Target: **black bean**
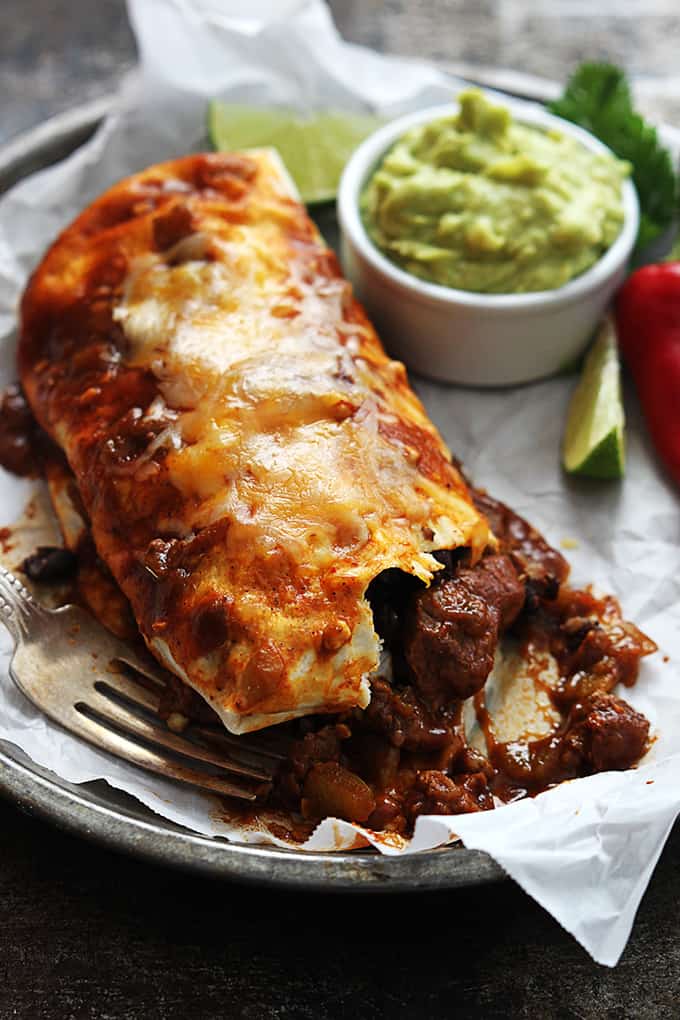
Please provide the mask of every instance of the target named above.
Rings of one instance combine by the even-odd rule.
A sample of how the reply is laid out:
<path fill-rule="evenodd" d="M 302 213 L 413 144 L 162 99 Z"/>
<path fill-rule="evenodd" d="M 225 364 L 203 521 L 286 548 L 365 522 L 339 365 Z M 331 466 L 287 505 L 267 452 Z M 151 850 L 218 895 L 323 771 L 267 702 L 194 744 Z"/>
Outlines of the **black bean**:
<path fill-rule="evenodd" d="M 42 546 L 24 560 L 19 569 L 32 581 L 47 583 L 65 580 L 75 573 L 77 566 L 77 557 L 70 550 L 58 547 Z"/>

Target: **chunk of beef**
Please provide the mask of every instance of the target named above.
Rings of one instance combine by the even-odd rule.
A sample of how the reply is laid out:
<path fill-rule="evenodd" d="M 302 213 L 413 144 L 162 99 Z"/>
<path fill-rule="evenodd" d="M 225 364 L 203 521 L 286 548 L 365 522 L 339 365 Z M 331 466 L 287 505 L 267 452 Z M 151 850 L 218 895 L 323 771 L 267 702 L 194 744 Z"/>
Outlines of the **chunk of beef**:
<path fill-rule="evenodd" d="M 418 771 L 411 791 L 407 795 L 404 805 L 406 817 L 412 822 L 421 814 L 442 814 L 446 815 L 470 813 L 493 808 L 493 799 L 488 787 L 487 778 L 484 773 L 463 774 L 450 777 L 437 770 Z"/>
<path fill-rule="evenodd" d="M 472 489 L 471 494 L 476 508 L 486 516 L 499 543 L 500 552 L 507 554 L 526 583 L 528 600 L 531 605 L 537 598 L 555 598 L 560 584 L 565 581 L 569 573 L 569 565 L 562 555 L 548 544 L 541 534 L 526 521 L 504 504 L 494 499 L 484 491 Z"/>
<path fill-rule="evenodd" d="M 416 599 L 413 616 L 406 637 L 406 657 L 413 672 L 416 684 L 425 697 L 439 702 L 445 696 L 462 699 L 468 698 L 482 688 L 492 667 L 498 638 L 497 618 L 490 606 L 463 583 L 448 578 L 444 583 L 437 585 Z"/>
<path fill-rule="evenodd" d="M 498 619 L 498 625 L 500 633 L 508 628 L 515 620 L 522 608 L 525 594 L 523 586 L 509 558 L 504 555 L 491 555 L 483 558 L 475 567 L 460 569 L 456 575 L 470 590 L 485 600 Z"/>
<path fill-rule="evenodd" d="M 590 700 L 587 712 L 581 725 L 584 733 L 586 755 L 595 772 L 628 769 L 639 761 L 646 750 L 649 732 L 649 721 L 625 701 L 608 693 L 597 693 Z"/>
<path fill-rule="evenodd" d="M 461 567 L 453 576 L 436 579 L 429 588 L 419 592 L 413 598 L 405 625 L 404 651 L 419 691 L 433 704 L 441 704 L 451 700 L 468 698 L 482 688 L 492 668 L 499 634 L 515 620 L 524 602 L 524 588 L 507 556 L 487 556 L 473 568 Z"/>

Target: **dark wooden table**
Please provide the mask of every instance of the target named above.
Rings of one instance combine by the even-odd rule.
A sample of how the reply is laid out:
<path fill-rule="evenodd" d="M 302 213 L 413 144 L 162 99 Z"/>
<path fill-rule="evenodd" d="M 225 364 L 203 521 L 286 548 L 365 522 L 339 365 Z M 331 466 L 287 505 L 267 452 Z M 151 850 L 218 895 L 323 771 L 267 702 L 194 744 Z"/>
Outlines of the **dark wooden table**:
<path fill-rule="evenodd" d="M 209 882 L 127 859 L 60 833 L 0 802 L 0 1019 L 136 1018 L 263 1018 L 434 1020 L 441 1017 L 634 1018 L 680 1017 L 680 831 L 672 836 L 641 907 L 631 942 L 617 970 L 599 968 L 557 924 L 510 882 L 462 893 L 375 898 L 294 895 Z M 646 102 L 665 112 L 680 108 L 671 75 L 677 72 L 679 18 L 664 0 L 624 4 L 600 3 L 590 25 L 584 24 L 583 5 L 564 0 L 540 6 L 542 14 L 528 19 L 528 4 L 514 0 L 338 0 L 332 5 L 345 35 L 387 49 L 425 53 L 444 59 L 500 63 L 560 78 L 583 54 L 610 55 L 647 78 Z M 134 59 L 134 45 L 121 0 L 0 0 L 0 142 L 62 108 L 110 90 Z"/>
<path fill-rule="evenodd" d="M 663 1020 L 680 1015 L 678 917 L 680 833 L 672 839 L 650 885 L 625 957 L 614 972 L 597 966 L 557 924 L 510 882 L 458 893 L 373 898 L 286 894 L 200 880 L 123 858 L 57 832 L 0 804 L 3 837 L 0 844 L 0 1017 L 33 1020 L 198 1020 L 204 1018 L 263 1020 L 450 1020 L 457 1017 L 604 1020 Z"/>

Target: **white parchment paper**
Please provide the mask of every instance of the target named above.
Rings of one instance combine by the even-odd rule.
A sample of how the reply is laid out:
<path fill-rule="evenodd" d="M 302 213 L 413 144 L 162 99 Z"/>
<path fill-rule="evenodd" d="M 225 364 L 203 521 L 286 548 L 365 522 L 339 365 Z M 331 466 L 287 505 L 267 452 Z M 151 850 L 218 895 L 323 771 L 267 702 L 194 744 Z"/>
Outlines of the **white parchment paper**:
<path fill-rule="evenodd" d="M 572 379 L 559 379 L 506 391 L 475 391 L 414 381 L 430 413 L 475 480 L 528 517 L 555 545 L 566 539 L 578 542 L 570 553 L 575 583 L 593 582 L 621 598 L 625 612 L 659 643 L 661 652 L 643 666 L 638 686 L 625 696 L 650 718 L 658 738 L 646 760 L 635 772 L 602 774 L 567 784 L 536 798 L 477 815 L 420 819 L 410 845 L 403 849 L 379 844 L 382 853 L 410 853 L 436 846 L 458 833 L 467 846 L 486 850 L 601 963 L 615 965 L 626 943 L 643 892 L 680 807 L 680 502 L 657 468 L 632 396 L 628 394 L 628 471 L 623 485 L 566 480 L 560 471 L 558 449 Z M 204 147 L 207 97 L 298 107 L 367 110 L 390 116 L 449 98 L 456 83 L 437 69 L 418 62 L 383 56 L 341 41 L 322 0 L 128 0 L 142 63 L 121 89 L 120 109 L 89 143 L 64 162 L 23 181 L 0 201 L 0 382 L 12 380 L 16 305 L 27 275 L 53 237 L 82 207 L 117 179 L 148 164 Z M 21 747 L 33 760 L 73 783 L 101 779 L 131 794 L 158 814 L 207 835 L 256 840 L 268 839 L 263 832 L 243 832 L 219 818 L 214 800 L 124 765 L 57 729 L 27 703 L 8 678 L 9 640 L 0 634 L 0 737 Z M 0 471 L 0 524 L 10 523 L 20 512 L 31 487 Z M 306 846 L 318 850 L 354 845 L 358 831 L 347 823 L 328 820 L 318 828 Z"/>

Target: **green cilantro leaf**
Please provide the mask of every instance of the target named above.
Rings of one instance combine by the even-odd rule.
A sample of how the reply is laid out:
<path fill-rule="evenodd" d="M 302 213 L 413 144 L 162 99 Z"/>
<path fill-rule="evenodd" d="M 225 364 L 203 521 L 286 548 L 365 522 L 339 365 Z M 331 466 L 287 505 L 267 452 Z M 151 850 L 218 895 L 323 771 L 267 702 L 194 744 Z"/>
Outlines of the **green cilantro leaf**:
<path fill-rule="evenodd" d="M 637 246 L 640 250 L 666 229 L 672 221 L 678 209 L 679 188 L 677 175 L 669 152 L 659 140 L 656 129 L 642 118 L 634 109 L 629 85 L 624 72 L 616 66 L 605 63 L 583 63 L 572 75 L 561 98 L 549 104 L 549 109 L 554 113 L 583 127 L 596 136 L 620 158 L 630 162 L 633 169 L 633 179 L 639 198 L 641 215 Z"/>

